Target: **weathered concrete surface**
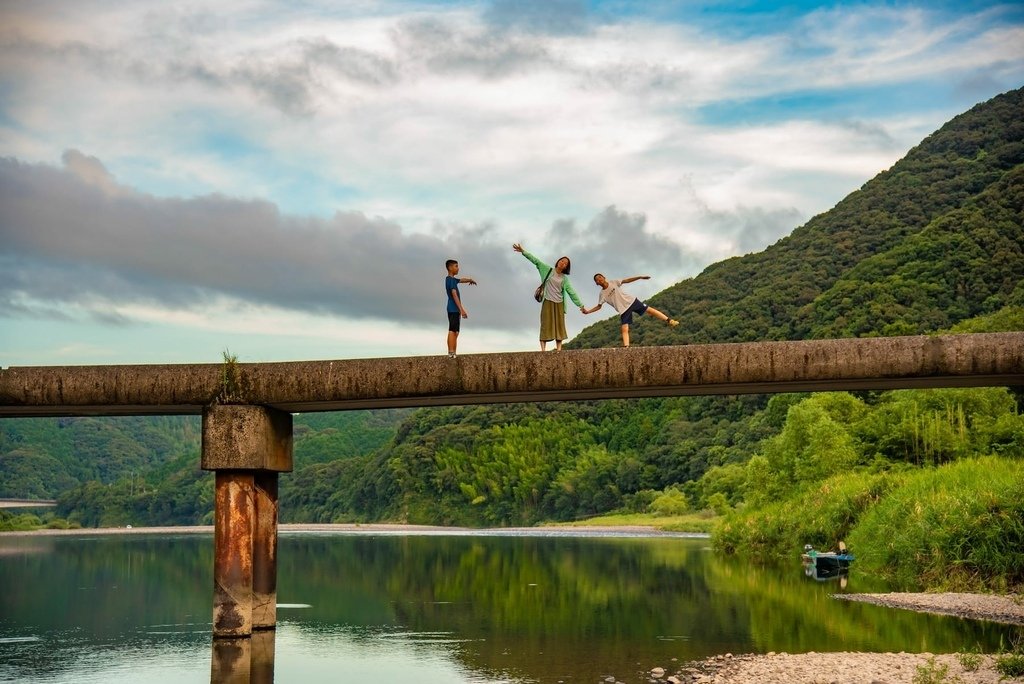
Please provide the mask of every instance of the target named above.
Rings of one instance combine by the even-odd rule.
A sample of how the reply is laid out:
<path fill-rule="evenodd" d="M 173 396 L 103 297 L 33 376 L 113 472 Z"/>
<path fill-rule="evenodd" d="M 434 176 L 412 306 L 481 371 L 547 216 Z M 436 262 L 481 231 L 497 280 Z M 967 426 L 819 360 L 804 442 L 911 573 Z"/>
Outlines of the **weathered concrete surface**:
<path fill-rule="evenodd" d="M 441 356 L 250 364 L 239 364 L 229 403 L 271 406 L 286 412 L 440 405 L 684 395 L 904 388 L 1024 385 L 1024 332 L 979 334 L 596 349 L 541 353 L 531 352 L 467 355 L 453 359 Z M 164 366 L 14 367 L 0 371 L 0 416 L 57 415 L 127 415 L 197 413 L 223 395 L 221 364 Z"/>
<path fill-rule="evenodd" d="M 201 467 L 206 470 L 238 469 L 243 470 L 264 470 L 289 473 L 293 467 L 293 426 L 291 414 L 271 408 L 261 406 L 211 405 L 204 409 L 202 415 L 202 446 Z"/>
<path fill-rule="evenodd" d="M 248 636 L 255 630 L 276 628 L 276 598 L 278 529 L 278 472 L 292 470 L 292 415 L 264 406 L 214 405 L 204 409 L 202 428 L 202 468 L 216 471 L 214 562 L 214 635 L 218 637 Z"/>
<path fill-rule="evenodd" d="M 196 365 L 119 365 L 97 366 L 13 367 L 0 370 L 0 416 L 31 415 L 155 415 L 199 414 L 204 406 L 215 402 L 221 390 L 221 364 L 200 364 Z"/>
<path fill-rule="evenodd" d="M 254 477 L 252 472 L 223 470 L 216 472 L 215 489 L 214 579 L 213 632 L 215 637 L 243 637 L 252 634 L 253 584 L 253 541 L 255 516 L 254 501 Z"/>
<path fill-rule="evenodd" d="M 278 482 L 279 476 L 277 472 L 257 471 L 254 475 L 255 490 L 254 494 L 255 514 L 253 544 L 253 600 L 252 621 L 254 630 L 271 629 L 276 628 L 276 605 L 277 563 L 279 502 L 278 497 Z"/>

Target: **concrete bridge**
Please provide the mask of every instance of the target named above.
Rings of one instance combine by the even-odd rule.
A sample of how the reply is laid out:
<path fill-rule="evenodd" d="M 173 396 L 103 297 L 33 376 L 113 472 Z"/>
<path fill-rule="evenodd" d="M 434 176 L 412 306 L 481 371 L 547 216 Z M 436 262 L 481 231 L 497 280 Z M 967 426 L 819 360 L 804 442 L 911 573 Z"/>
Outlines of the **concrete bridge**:
<path fill-rule="evenodd" d="M 1024 332 L 1009 333 L 727 344 L 474 355 L 283 363 L 10 368 L 0 371 L 0 417 L 202 414 L 202 468 L 216 472 L 213 636 L 245 637 L 276 626 L 276 569 L 279 472 L 292 471 L 292 412 L 491 403 L 745 393 L 987 386 L 1024 386 Z"/>
<path fill-rule="evenodd" d="M 56 505 L 56 500 L 14 499 L 0 499 L 0 509 L 21 508 L 39 508 L 52 507 Z"/>

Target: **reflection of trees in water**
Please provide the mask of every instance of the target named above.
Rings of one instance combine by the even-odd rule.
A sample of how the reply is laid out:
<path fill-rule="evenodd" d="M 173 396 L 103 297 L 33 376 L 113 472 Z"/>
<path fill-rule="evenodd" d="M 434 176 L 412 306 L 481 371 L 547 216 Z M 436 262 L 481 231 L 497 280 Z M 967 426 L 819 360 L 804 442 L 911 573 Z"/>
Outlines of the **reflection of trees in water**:
<path fill-rule="evenodd" d="M 3 558 L 0 574 L 5 589 L 0 594 L 0 613 L 12 623 L 42 631 L 65 630 L 70 625 L 98 638 L 123 635 L 126 625 L 210 623 L 212 612 L 212 536 L 190 536 L 178 537 L 99 537 L 94 539 L 68 538 L 40 540 L 24 539 L 26 554 Z M 4 541 L 5 547 L 19 540 Z"/>
<path fill-rule="evenodd" d="M 404 536 L 287 536 L 280 538 L 278 602 L 311 604 L 307 610 L 279 610 L 279 621 L 310 635 L 368 641 L 396 632 L 444 634 L 456 643 L 437 646 L 477 672 L 509 672 L 544 679 L 556 671 L 580 677 L 645 666 L 725 652 L 760 651 L 854 650 L 951 652 L 977 645 L 991 651 L 1014 638 L 1014 628 L 837 601 L 827 596 L 838 587 L 805 578 L 797 562 L 778 571 L 706 552 L 706 540 Z M 170 644 L 209 647 L 212 604 L 212 537 L 120 537 L 4 540 L 0 563 L 0 610 L 8 636 L 44 635 L 48 641 L 19 651 L 32 673 L 59 672 L 74 664 L 71 651 L 91 643 L 117 648 L 127 643 L 150 649 Z M 850 591 L 869 591 L 873 588 L 853 570 Z M 176 634 L 151 634 L 148 629 L 160 625 L 178 626 Z M 53 635 L 71 632 L 77 641 L 65 643 Z"/>
<path fill-rule="evenodd" d="M 817 582 L 805 576 L 795 557 L 793 562 L 781 568 L 767 568 L 737 559 L 707 564 L 707 582 L 719 592 L 724 604 L 745 603 L 750 615 L 750 632 L 756 650 L 760 652 L 777 651 L 795 652 L 844 650 L 881 652 L 898 651 L 942 653 L 977 648 L 994 651 L 1013 634 L 1013 628 L 1008 626 L 883 608 L 833 599 L 831 595 L 842 590 L 837 582 Z M 859 573 L 854 566 L 845 591 L 870 592 L 888 590 L 884 585 Z"/>
<path fill-rule="evenodd" d="M 699 546 L 676 539 L 614 540 L 547 538 L 465 537 L 351 537 L 329 539 L 288 539 L 280 551 L 282 585 L 291 571 L 286 569 L 289 554 L 297 545 L 295 558 L 302 558 L 303 602 L 333 607 L 343 614 L 346 606 L 331 599 L 341 585 L 360 594 L 385 598 L 401 622 L 429 621 L 434 614 L 445 613 L 447 617 L 504 630 L 550 634 L 603 633 L 607 625 L 621 620 L 624 631 L 664 634 L 668 628 L 692 618 L 706 622 L 710 594 L 701 577 L 687 568 L 702 561 Z M 453 616 L 447 603 L 472 604 L 474 611 Z"/>
<path fill-rule="evenodd" d="M 7 666 L 25 672 L 15 679 L 34 680 L 49 674 L 73 671 L 90 648 L 97 645 L 110 650 L 164 647 L 179 652 L 184 648 L 206 646 L 211 638 L 213 537 L 191 535 L 178 537 L 27 538 L 1 540 L 6 553 L 0 556 L 0 615 L 0 636 L 31 636 L 39 639 L 4 651 Z"/>
<path fill-rule="evenodd" d="M 282 546 L 279 598 L 284 601 L 292 571 L 284 567 L 302 558 L 302 584 L 294 599 L 314 606 L 293 618 L 299 623 L 326 620 L 339 624 L 356 623 L 354 610 L 362 621 L 376 609 L 377 624 L 398 624 L 414 632 L 447 632 L 465 640 L 454 655 L 474 670 L 492 672 L 513 671 L 533 677 L 548 677 L 557 670 L 576 676 L 604 673 L 659 656 L 686 658 L 703 655 L 703 639 L 726 644 L 725 650 L 737 650 L 733 608 L 716 605 L 699 569 L 711 556 L 700 550 L 707 542 L 675 539 L 599 539 L 476 537 L 338 537 L 323 539 L 290 537 Z M 701 634 L 701 641 L 661 641 L 665 636 Z"/>

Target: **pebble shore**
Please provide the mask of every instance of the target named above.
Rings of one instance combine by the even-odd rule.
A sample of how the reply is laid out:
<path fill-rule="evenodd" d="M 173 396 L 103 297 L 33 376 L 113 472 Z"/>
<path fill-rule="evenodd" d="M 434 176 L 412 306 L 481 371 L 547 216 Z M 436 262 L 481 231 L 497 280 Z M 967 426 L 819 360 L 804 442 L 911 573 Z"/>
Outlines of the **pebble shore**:
<path fill-rule="evenodd" d="M 950 593 L 898 593 L 876 594 L 837 594 L 832 597 L 837 599 L 863 602 L 895 608 L 975 619 L 986 620 L 1008 624 L 1024 625 L 1024 596 L 1010 595 L 1005 596 L 985 594 L 948 592 Z"/>
<path fill-rule="evenodd" d="M 981 655 L 976 669 L 966 670 L 957 654 L 903 653 L 811 653 L 798 654 L 775 653 L 734 655 L 726 654 L 686 664 L 672 673 L 660 667 L 652 668 L 646 681 L 674 684 L 914 684 L 920 669 L 936 673 L 945 667 L 945 679 L 939 680 L 951 684 L 996 684 L 1000 682 L 1024 682 L 1024 678 L 1005 678 L 995 669 L 995 655 Z M 967 593 L 891 593 L 887 594 L 852 594 L 834 595 L 836 599 L 866 602 L 898 609 L 904 609 L 1012 624 L 1024 625 L 1024 597 L 1017 595 L 1003 596 Z"/>
<path fill-rule="evenodd" d="M 685 665 L 671 675 L 659 668 L 653 668 L 647 681 L 674 684 L 914 684 L 920 667 L 935 673 L 945 666 L 945 679 L 941 680 L 947 684 L 993 684 L 1024 681 L 1020 679 L 1003 679 L 995 667 L 995 655 L 982 655 L 976 669 L 966 671 L 956 654 L 900 653 L 810 653 L 798 654 L 774 653 L 755 655 L 724 655 Z"/>

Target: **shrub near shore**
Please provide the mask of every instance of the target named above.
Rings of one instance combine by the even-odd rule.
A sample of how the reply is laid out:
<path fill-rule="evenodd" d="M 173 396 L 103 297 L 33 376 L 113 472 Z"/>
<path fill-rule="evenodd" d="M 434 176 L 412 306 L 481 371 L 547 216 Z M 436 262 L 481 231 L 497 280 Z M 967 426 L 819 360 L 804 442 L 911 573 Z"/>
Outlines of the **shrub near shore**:
<path fill-rule="evenodd" d="M 809 543 L 820 549 L 828 549 L 840 539 L 847 539 L 860 518 L 887 493 L 905 482 L 905 475 L 891 472 L 883 473 L 862 472 L 844 475 L 837 475 L 803 489 L 792 495 L 754 510 L 744 508 L 725 516 L 713 530 L 713 541 L 716 548 L 727 553 L 740 553 L 764 559 L 798 553 L 803 544 Z"/>
<path fill-rule="evenodd" d="M 33 513 L 16 513 L 8 511 L 0 510 L 0 532 L 15 531 L 29 531 L 47 529 L 78 529 L 80 525 L 55 516 L 52 512 L 45 513 L 41 516 Z"/>
<path fill-rule="evenodd" d="M 857 568 L 891 579 L 906 588 L 1018 591 L 1024 586 L 1024 462 L 995 456 L 963 460 L 934 468 L 893 473 L 856 473 L 835 476 L 784 499 L 755 510 L 739 510 L 723 518 L 711 537 L 716 548 L 729 553 L 743 553 L 763 558 L 798 555 L 802 541 L 827 549 L 844 538 L 857 556 Z"/>
<path fill-rule="evenodd" d="M 987 588 L 1004 592 L 1024 588 L 1024 461 L 993 457 L 964 460 L 914 474 L 867 512 L 849 535 L 850 546 L 859 549 L 858 562 L 874 571 L 883 572 L 901 584 L 923 583 L 929 587 L 949 590 Z"/>

